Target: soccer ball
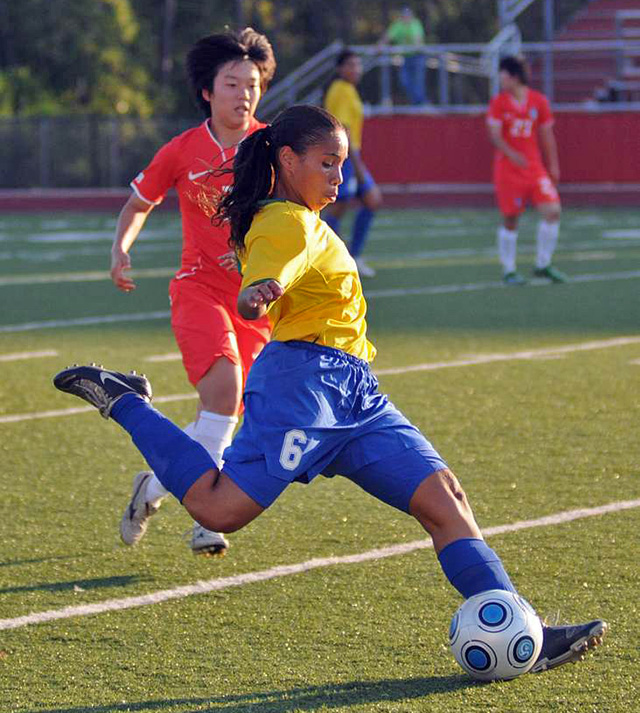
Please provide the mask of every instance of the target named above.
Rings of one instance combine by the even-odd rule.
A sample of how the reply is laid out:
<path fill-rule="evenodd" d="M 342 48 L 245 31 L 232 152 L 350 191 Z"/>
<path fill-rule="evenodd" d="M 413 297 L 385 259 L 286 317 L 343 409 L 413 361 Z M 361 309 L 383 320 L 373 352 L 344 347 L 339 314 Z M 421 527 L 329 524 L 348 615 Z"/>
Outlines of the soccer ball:
<path fill-rule="evenodd" d="M 454 656 L 463 669 L 474 678 L 486 681 L 513 678 L 527 672 L 533 665 L 539 656 L 543 640 L 542 625 L 532 606 L 518 595 L 505 590 L 489 590 L 473 596 L 466 600 L 454 614 L 449 631 L 450 644 Z"/>

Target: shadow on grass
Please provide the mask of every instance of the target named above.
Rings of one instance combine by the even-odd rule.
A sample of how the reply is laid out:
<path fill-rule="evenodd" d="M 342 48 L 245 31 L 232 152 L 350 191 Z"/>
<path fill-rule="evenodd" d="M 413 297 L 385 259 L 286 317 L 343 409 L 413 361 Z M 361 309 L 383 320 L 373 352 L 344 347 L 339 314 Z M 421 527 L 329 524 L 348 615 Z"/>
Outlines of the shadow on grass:
<path fill-rule="evenodd" d="M 64 582 L 46 583 L 40 583 L 6 588 L 0 589 L 0 595 L 4 594 L 43 591 L 55 592 L 60 591 L 68 591 L 91 590 L 121 587 L 125 587 L 145 581 L 152 581 L 152 578 L 145 576 L 131 575 L 102 578 L 86 579 L 77 579 Z"/>
<path fill-rule="evenodd" d="M 328 709 L 382 702 L 399 702 L 438 695 L 477 685 L 463 674 L 454 676 L 399 679 L 388 679 L 377 681 L 353 681 L 340 684 L 331 684 L 284 690 L 207 698 L 192 698 L 155 700 L 89 707 L 58 708 L 43 710 L 21 711 L 20 713 L 140 713 L 158 711 L 184 705 L 183 713 L 212 713 L 217 710 L 226 713 L 286 713 L 292 711 L 314 711 L 321 708 Z"/>
<path fill-rule="evenodd" d="M 75 555 L 61 555 L 55 556 L 34 558 L 24 559 L 8 560 L 0 563 L 0 568 L 40 563 L 55 561 L 69 561 L 79 558 Z"/>

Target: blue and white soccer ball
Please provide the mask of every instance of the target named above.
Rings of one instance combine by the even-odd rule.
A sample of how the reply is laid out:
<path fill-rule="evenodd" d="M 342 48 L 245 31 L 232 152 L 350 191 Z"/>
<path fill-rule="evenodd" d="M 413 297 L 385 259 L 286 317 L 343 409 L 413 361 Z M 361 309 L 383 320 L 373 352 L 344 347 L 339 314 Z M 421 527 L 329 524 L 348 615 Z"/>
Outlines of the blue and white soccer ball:
<path fill-rule="evenodd" d="M 449 632 L 450 644 L 454 656 L 463 669 L 474 678 L 486 681 L 511 679 L 529 671 L 539 656 L 543 640 L 542 625 L 539 618 L 530 604 L 517 594 L 501 590 L 490 590 L 471 597 L 464 602 L 453 616 Z"/>

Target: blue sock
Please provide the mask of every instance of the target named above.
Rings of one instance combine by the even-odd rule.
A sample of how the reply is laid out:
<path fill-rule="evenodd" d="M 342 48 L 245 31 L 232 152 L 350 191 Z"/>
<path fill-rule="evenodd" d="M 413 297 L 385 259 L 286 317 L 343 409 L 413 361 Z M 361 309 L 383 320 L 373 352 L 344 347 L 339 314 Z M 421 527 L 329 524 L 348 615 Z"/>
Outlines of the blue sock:
<path fill-rule="evenodd" d="M 498 555 L 481 539 L 465 538 L 455 541 L 446 546 L 438 555 L 440 563 L 444 573 L 454 587 L 466 598 L 490 589 L 496 589 L 517 592 L 506 571 Z"/>
<path fill-rule="evenodd" d="M 193 483 L 208 470 L 216 469 L 215 463 L 204 447 L 192 439 L 173 423 L 140 397 L 135 394 L 125 394 L 115 404 L 109 416 L 130 434 L 134 443 L 164 487 L 181 501 Z"/>
<path fill-rule="evenodd" d="M 375 213 L 367 208 L 363 206 L 357 213 L 353 224 L 352 239 L 350 248 L 350 252 L 353 257 L 358 257 L 362 252 L 368 236 L 369 229 Z"/>
<path fill-rule="evenodd" d="M 332 215 L 327 214 L 323 219 L 336 234 L 339 235 L 340 219 Z"/>

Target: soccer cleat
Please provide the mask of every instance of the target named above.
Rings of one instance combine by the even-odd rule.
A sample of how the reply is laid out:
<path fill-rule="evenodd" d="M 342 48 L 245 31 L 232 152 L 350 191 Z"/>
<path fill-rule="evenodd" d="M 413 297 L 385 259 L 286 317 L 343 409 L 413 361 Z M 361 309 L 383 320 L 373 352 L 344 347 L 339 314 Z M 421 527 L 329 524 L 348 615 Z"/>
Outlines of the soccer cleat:
<path fill-rule="evenodd" d="M 519 286 L 523 286 L 527 284 L 527 280 L 519 273 L 515 271 L 504 274 L 503 280 L 506 285 Z"/>
<path fill-rule="evenodd" d="M 124 544 L 132 546 L 138 543 L 142 538 L 147 530 L 149 518 L 159 510 L 160 500 L 153 503 L 147 502 L 146 496 L 148 484 L 154 475 L 151 471 L 142 471 L 135 476 L 133 483 L 133 489 L 130 502 L 122 517 L 120 524 L 120 535 Z"/>
<path fill-rule="evenodd" d="M 584 658 L 587 651 L 599 645 L 608 628 L 607 623 L 602 620 L 594 620 L 585 624 L 556 626 L 543 626 L 543 642 L 540 654 L 536 662 L 531 669 L 531 673 L 537 673 L 569 663 L 574 663 Z"/>
<path fill-rule="evenodd" d="M 115 403 L 124 395 L 128 393 L 134 393 L 148 402 L 152 399 L 152 390 L 150 382 L 145 375 L 139 375 L 133 370 L 128 375 L 115 371 L 105 369 L 93 363 L 88 366 L 81 366 L 75 365 L 60 372 L 53 379 L 54 386 L 61 391 L 75 395 L 96 407 L 104 418 L 108 418 Z"/>
<path fill-rule="evenodd" d="M 229 544 L 223 534 L 208 530 L 195 521 L 194 523 L 190 545 L 192 551 L 195 555 L 214 556 L 221 557 L 225 555 L 228 548 Z"/>
<path fill-rule="evenodd" d="M 376 276 L 376 271 L 371 267 L 361 258 L 355 258 L 355 260 L 358 270 L 360 277 L 370 278 Z"/>
<path fill-rule="evenodd" d="M 533 273 L 534 277 L 547 279 L 552 282 L 558 284 L 564 283 L 568 281 L 568 276 L 559 270 L 550 265 L 543 268 L 534 268 Z"/>

